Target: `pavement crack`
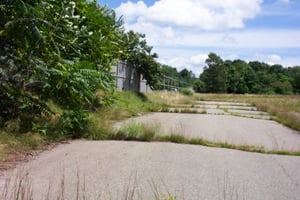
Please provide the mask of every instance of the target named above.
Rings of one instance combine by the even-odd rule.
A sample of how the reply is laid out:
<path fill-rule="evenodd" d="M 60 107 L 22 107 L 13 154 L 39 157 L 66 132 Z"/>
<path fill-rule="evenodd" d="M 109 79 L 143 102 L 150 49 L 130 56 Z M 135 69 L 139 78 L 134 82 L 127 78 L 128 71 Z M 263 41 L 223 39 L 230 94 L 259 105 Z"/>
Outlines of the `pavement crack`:
<path fill-rule="evenodd" d="M 285 175 L 291 182 L 296 188 L 299 188 L 300 184 L 296 181 L 294 180 L 292 176 L 291 176 L 283 165 L 274 157 L 272 159 L 277 163 L 277 167 L 278 165 L 282 171 Z"/>

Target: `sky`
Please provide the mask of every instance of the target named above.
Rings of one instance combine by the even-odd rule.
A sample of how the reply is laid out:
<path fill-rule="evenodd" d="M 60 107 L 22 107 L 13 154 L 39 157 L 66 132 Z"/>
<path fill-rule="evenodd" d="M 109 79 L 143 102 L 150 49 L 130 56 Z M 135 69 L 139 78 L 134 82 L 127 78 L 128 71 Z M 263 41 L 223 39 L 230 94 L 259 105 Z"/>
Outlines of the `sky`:
<path fill-rule="evenodd" d="M 158 62 L 177 68 L 179 71 L 186 68 L 194 72 L 197 77 L 202 72 L 205 65 L 205 60 L 210 52 L 214 52 L 224 60 L 231 59 L 229 60 L 241 59 L 247 61 L 259 61 L 271 64 L 280 64 L 285 67 L 292 66 L 300 66 L 300 0 L 294 0 L 189 0 L 98 0 L 99 4 L 108 6 L 116 11 L 117 16 L 122 16 L 124 20 L 126 30 L 131 30 L 146 34 L 146 38 L 148 45 L 153 46 L 153 51 L 159 55 Z"/>

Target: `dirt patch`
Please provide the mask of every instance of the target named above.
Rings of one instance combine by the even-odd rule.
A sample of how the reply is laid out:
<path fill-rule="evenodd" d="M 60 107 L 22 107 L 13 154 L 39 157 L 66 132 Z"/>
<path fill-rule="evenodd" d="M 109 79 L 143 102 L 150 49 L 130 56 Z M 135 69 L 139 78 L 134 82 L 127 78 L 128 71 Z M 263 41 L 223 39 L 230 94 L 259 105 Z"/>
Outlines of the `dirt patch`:
<path fill-rule="evenodd" d="M 43 147 L 43 148 L 37 150 L 23 151 L 10 151 L 5 153 L 4 158 L 1 158 L 0 161 L 0 176 L 4 174 L 7 170 L 15 168 L 16 166 L 20 164 L 25 163 L 32 160 L 38 156 L 41 153 L 45 151 L 49 151 L 56 147 L 57 145 L 62 144 L 66 144 L 70 142 L 71 141 L 62 141 L 60 142 L 56 142 L 50 143 L 44 146 Z"/>

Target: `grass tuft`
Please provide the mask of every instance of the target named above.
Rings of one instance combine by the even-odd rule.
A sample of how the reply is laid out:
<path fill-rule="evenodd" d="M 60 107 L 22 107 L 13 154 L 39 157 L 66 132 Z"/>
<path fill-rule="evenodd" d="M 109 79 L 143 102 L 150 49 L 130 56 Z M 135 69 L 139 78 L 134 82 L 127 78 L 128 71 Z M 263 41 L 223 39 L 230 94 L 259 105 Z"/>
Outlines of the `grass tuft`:
<path fill-rule="evenodd" d="M 181 135 L 177 134 L 172 134 L 170 135 L 156 135 L 156 141 L 162 142 L 166 142 L 181 143 L 187 143 L 187 141 L 185 137 Z"/>
<path fill-rule="evenodd" d="M 113 133 L 109 135 L 109 139 L 121 140 L 132 141 L 153 141 L 155 140 L 156 132 L 156 128 L 152 126 L 148 126 L 144 124 L 134 123 L 130 123 L 132 124 L 128 124 L 122 127 L 114 133 Z"/>

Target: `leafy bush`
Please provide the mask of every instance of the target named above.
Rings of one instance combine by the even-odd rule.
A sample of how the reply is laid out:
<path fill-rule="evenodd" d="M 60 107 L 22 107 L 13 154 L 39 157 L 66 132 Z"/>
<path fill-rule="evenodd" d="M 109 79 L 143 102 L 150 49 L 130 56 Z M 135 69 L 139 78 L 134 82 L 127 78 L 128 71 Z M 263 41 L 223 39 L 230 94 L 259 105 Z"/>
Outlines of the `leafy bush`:
<path fill-rule="evenodd" d="M 23 132 L 29 131 L 31 127 L 32 122 L 35 118 L 39 118 L 43 116 L 47 116 L 51 114 L 51 112 L 47 105 L 44 102 L 37 99 L 26 93 L 21 93 L 23 92 L 17 93 L 16 91 L 12 92 L 5 92 L 4 87 L 0 87 L 0 127 L 3 127 L 5 122 L 15 119 L 19 119 L 21 128 Z"/>
<path fill-rule="evenodd" d="M 114 83 L 110 73 L 112 61 L 120 56 L 116 48 L 120 46 L 116 43 L 117 32 L 122 28 L 122 22 L 115 18 L 114 11 L 106 7 L 99 7 L 96 2 L 76 1 L 45 1 L 4 1 L 0 7 L 0 30 L 0 101 L 0 126 L 12 119 L 17 119 L 25 113 L 26 119 L 38 117 L 49 110 L 45 102 L 51 99 L 70 109 L 79 108 L 86 104 L 93 104 L 95 97 L 94 93 L 97 89 L 106 90 L 112 90 Z"/>
<path fill-rule="evenodd" d="M 57 133 L 58 131 L 61 135 L 73 138 L 79 138 L 83 136 L 88 124 L 87 113 L 86 115 L 83 111 L 77 110 L 73 110 L 68 112 L 63 113 L 57 121 L 55 125 L 55 129 Z"/>
<path fill-rule="evenodd" d="M 195 93 L 194 92 L 191 88 L 183 88 L 179 90 L 181 91 L 180 92 L 185 95 L 187 96 L 191 96 Z"/>

